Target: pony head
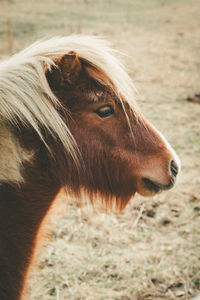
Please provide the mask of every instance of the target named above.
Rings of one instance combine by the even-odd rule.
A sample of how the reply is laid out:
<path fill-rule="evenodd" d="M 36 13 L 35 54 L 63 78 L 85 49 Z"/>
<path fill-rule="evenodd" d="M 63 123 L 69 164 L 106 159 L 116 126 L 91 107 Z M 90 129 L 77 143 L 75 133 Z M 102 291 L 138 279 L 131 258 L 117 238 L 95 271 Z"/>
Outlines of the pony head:
<path fill-rule="evenodd" d="M 157 130 L 147 121 L 139 110 L 134 99 L 134 88 L 131 80 L 124 68 L 116 57 L 115 51 L 111 49 L 107 43 L 95 37 L 81 36 L 73 36 L 65 38 L 57 38 L 46 41 L 39 42 L 26 49 L 6 62 L 1 68 L 4 72 L 4 95 L 0 111 L 3 119 L 20 128 L 21 139 L 20 144 L 23 149 L 34 151 L 36 157 L 42 157 L 43 164 L 58 186 L 66 185 L 71 191 L 77 195 L 83 190 L 89 193 L 92 203 L 99 194 L 108 206 L 115 201 L 120 209 L 124 208 L 132 196 L 138 193 L 144 196 L 150 196 L 173 187 L 175 180 L 180 168 L 180 162 L 175 152 L 158 130 Z M 5 72 L 12 65 L 11 72 Z M 10 90 L 15 90 L 15 96 Z"/>
<path fill-rule="evenodd" d="M 94 59 L 81 56 L 77 51 L 70 51 L 55 60 L 55 66 L 48 71 L 46 75 L 51 89 L 63 106 L 69 113 L 70 117 L 64 117 L 66 123 L 75 140 L 81 157 L 82 166 L 78 175 L 75 169 L 70 171 L 75 173 L 79 186 L 85 189 L 90 195 L 92 201 L 98 193 L 108 206 L 115 200 L 117 205 L 120 209 L 124 208 L 131 197 L 137 192 L 144 196 L 150 196 L 173 187 L 180 167 L 180 162 L 175 152 L 158 130 L 155 129 L 144 117 L 139 110 L 132 96 L 130 97 L 132 86 L 128 77 L 122 68 L 119 62 L 117 62 L 121 79 L 121 85 L 118 81 L 119 79 L 115 73 L 115 69 L 108 75 L 105 69 L 98 65 L 98 60 L 95 64 Z M 72 180 L 70 184 L 73 188 L 75 182 L 75 191 L 77 190 L 77 183 Z M 106 57 L 108 66 L 113 57 Z M 124 92 L 127 86 L 128 91 Z"/>

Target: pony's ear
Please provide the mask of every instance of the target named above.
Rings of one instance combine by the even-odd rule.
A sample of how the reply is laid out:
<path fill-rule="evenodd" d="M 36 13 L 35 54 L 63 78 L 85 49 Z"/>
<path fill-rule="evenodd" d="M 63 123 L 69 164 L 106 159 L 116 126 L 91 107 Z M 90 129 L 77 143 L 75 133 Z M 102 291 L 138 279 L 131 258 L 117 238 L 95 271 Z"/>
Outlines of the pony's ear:
<path fill-rule="evenodd" d="M 62 85 L 72 85 L 76 82 L 79 77 L 81 70 L 81 63 L 76 53 L 72 51 L 70 51 L 70 52 L 59 58 L 57 62 L 58 67 L 60 71 L 61 86 Z"/>
<path fill-rule="evenodd" d="M 81 62 L 78 57 L 78 56 L 75 52 L 71 51 L 70 52 L 58 58 L 55 62 L 56 66 L 51 68 L 52 69 L 46 72 L 46 76 L 51 88 L 55 90 L 62 86 L 64 87 L 68 87 L 76 83 L 76 82 L 79 77 L 81 70 Z"/>

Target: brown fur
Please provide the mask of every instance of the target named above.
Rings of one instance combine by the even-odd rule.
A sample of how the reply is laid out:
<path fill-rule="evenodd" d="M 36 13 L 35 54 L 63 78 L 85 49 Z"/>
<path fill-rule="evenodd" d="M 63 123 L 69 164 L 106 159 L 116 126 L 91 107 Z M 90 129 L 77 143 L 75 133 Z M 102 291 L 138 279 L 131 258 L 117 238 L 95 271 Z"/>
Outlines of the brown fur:
<path fill-rule="evenodd" d="M 94 203 L 97 195 L 101 197 L 106 206 L 111 206 L 114 201 L 119 209 L 123 209 L 133 195 L 137 192 L 145 195 L 146 189 L 141 182 L 142 174 L 149 174 L 158 164 L 160 172 L 157 180 L 161 180 L 163 185 L 168 185 L 170 180 L 169 165 L 172 155 L 160 135 L 152 128 L 150 124 L 139 115 L 137 119 L 125 100 L 123 104 L 118 100 L 120 96 L 117 90 L 113 90 L 112 81 L 100 70 L 86 61 L 79 59 L 75 52 L 70 52 L 56 61 L 57 66 L 46 72 L 48 82 L 52 90 L 63 106 L 58 111 L 66 123 L 77 143 L 79 151 L 80 167 L 76 165 L 61 143 L 44 133 L 45 139 L 50 148 L 50 153 L 35 132 L 30 128 L 21 127 L 12 129 L 24 150 L 34 150 L 34 159 L 24 165 L 23 177 L 25 182 L 19 186 L 8 182 L 0 185 L 0 299 L 7 300 L 17 300 L 21 298 L 27 271 L 32 259 L 36 243 L 36 238 L 42 222 L 61 187 L 66 186 L 68 191 L 79 196 L 82 189 L 90 195 L 91 202 Z M 106 118 L 100 118 L 95 111 L 104 104 L 110 104 L 114 109 L 114 114 Z"/>

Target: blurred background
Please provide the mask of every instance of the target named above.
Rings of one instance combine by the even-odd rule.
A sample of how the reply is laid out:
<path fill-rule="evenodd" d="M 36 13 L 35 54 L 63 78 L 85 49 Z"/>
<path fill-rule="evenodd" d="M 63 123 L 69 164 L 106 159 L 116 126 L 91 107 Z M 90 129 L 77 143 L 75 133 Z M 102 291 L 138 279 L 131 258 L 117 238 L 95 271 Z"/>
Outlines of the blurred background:
<path fill-rule="evenodd" d="M 182 172 L 176 187 L 172 190 L 151 198 L 135 197 L 122 214 L 95 214 L 77 207 L 74 200 L 61 195 L 56 203 L 61 209 L 52 215 L 47 246 L 42 250 L 35 276 L 33 269 L 29 287 L 32 300 L 66 299 L 77 300 L 101 300 L 180 299 L 190 299 L 200 291 L 200 128 L 200 0 L 192 0 L 70 0 L 0 0 L 0 58 L 4 59 L 39 39 L 76 33 L 98 35 L 110 41 L 114 47 L 124 53 L 123 61 L 138 90 L 137 99 L 142 112 L 166 137 L 180 156 L 182 163 Z"/>

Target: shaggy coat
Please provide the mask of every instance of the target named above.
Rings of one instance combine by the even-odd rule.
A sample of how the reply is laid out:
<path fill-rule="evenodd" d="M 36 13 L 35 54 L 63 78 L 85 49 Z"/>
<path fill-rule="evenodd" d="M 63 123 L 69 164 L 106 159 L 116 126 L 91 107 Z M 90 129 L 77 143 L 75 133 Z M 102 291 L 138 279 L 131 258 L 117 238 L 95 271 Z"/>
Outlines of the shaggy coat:
<path fill-rule="evenodd" d="M 99 197 L 108 209 L 115 205 L 119 210 L 123 209 L 136 192 L 148 196 L 173 187 L 180 165 L 178 157 L 164 138 L 142 115 L 136 105 L 134 98 L 134 88 L 131 80 L 116 56 L 117 52 L 112 49 L 106 42 L 96 37 L 80 36 L 70 36 L 42 41 L 36 43 L 0 64 L 0 300 L 18 300 L 22 298 L 28 269 L 31 264 L 40 227 L 54 200 L 62 187 L 66 187 L 66 191 L 81 199 L 81 193 L 87 193 L 92 203 Z"/>

